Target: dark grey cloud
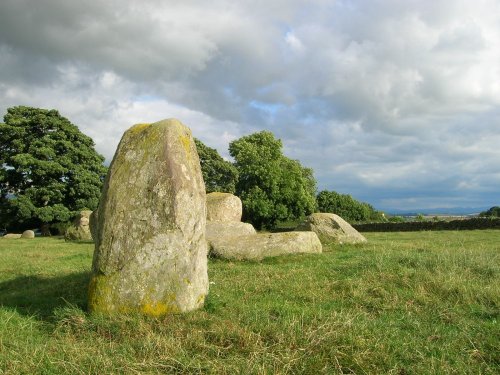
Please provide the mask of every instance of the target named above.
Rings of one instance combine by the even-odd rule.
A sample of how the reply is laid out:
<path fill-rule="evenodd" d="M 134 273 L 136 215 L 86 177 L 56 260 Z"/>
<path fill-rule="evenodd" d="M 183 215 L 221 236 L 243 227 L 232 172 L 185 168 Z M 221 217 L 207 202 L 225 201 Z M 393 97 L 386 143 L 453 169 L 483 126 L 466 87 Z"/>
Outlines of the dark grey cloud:
<path fill-rule="evenodd" d="M 498 203 L 500 121 L 500 1 L 437 0 L 432 2 L 387 0 L 353 1 L 222 1 L 125 1 L 3 0 L 0 4 L 0 110 L 20 104 L 57 108 L 96 140 L 97 148 L 110 159 L 123 130 L 135 123 L 176 116 L 192 127 L 194 134 L 227 156 L 227 142 L 250 132 L 268 129 L 283 139 L 287 154 L 314 168 L 320 188 L 349 192 L 382 208 L 421 206 L 492 205 Z"/>

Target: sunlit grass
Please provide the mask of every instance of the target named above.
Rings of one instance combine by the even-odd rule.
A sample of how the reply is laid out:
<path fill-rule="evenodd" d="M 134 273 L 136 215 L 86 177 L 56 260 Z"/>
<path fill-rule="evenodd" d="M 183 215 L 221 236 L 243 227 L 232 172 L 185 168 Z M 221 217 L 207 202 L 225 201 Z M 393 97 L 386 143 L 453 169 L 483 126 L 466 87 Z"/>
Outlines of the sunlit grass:
<path fill-rule="evenodd" d="M 330 246 L 323 254 L 284 256 L 257 262 L 209 261 L 210 292 L 203 310 L 159 319 L 130 316 L 115 317 L 89 316 L 86 312 L 86 292 L 93 249 L 92 244 L 71 244 L 59 239 L 0 240 L 0 373 L 204 373 L 223 374 L 246 373 L 303 373 L 410 374 L 446 373 L 497 374 L 500 370 L 500 231 L 485 231 L 381 233 L 366 233 L 369 243 L 362 245 Z"/>

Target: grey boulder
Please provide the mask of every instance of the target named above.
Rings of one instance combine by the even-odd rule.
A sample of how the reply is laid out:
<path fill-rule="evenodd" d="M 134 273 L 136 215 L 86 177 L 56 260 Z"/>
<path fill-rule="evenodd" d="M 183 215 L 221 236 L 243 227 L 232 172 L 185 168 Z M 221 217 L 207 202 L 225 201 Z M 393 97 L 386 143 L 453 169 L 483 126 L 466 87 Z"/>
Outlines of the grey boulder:
<path fill-rule="evenodd" d="M 331 213 L 313 213 L 304 220 L 296 229 L 296 231 L 311 231 L 317 234 L 321 241 L 327 243 L 349 244 L 362 243 L 367 242 L 366 238 L 362 235 L 348 223 L 339 216 Z"/>
<path fill-rule="evenodd" d="M 283 232 L 281 233 L 265 233 L 245 235 L 212 242 L 211 245 L 211 254 L 216 257 L 233 260 L 261 260 L 265 258 L 289 254 L 304 253 L 322 253 L 322 245 L 317 235 L 313 232 Z"/>
<path fill-rule="evenodd" d="M 207 194 L 207 220 L 210 221 L 235 222 L 240 222 L 242 215 L 242 203 L 239 197 L 229 193 L 214 192 Z"/>

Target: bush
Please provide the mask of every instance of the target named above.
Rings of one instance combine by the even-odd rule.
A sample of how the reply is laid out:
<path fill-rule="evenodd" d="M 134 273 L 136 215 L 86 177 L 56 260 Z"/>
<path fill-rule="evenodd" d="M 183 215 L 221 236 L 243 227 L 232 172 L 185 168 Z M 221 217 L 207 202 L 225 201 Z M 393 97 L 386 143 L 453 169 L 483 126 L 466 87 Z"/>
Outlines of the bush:
<path fill-rule="evenodd" d="M 68 221 L 69 222 L 59 222 L 55 223 L 50 226 L 50 230 L 53 235 L 65 235 L 65 234 L 67 230 L 72 224 L 72 223 Z"/>

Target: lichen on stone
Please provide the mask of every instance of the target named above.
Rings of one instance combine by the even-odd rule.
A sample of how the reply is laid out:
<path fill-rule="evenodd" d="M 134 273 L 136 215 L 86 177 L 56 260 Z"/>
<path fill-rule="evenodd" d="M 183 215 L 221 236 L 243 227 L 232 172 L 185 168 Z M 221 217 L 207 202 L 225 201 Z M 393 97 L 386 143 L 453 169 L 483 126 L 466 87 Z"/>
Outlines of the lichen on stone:
<path fill-rule="evenodd" d="M 128 130 L 131 132 L 140 132 L 144 130 L 152 124 L 146 123 L 140 123 L 135 125 Z"/>
<path fill-rule="evenodd" d="M 89 310 L 107 313 L 134 312 L 155 316 L 175 312 L 189 311 L 202 306 L 204 297 L 208 293 L 207 248 L 205 237 L 205 190 L 198 158 L 190 130 L 174 118 L 151 124 L 137 124 L 124 133 L 108 173 L 99 206 L 99 213 L 95 232 L 98 233 L 93 264 L 93 274 L 89 288 Z"/>

